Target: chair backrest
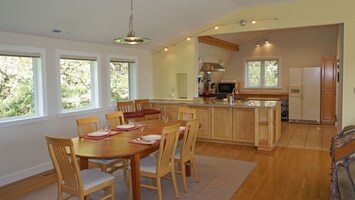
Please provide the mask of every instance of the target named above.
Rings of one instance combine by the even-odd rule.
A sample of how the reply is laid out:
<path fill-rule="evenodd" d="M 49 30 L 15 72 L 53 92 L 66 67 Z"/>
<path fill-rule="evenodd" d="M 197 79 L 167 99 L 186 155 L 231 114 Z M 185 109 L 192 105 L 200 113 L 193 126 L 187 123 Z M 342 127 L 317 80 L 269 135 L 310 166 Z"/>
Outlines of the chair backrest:
<path fill-rule="evenodd" d="M 109 128 L 115 128 L 119 125 L 125 124 L 124 116 L 122 111 L 116 111 L 118 112 L 114 112 L 105 114 L 106 118 L 106 121 Z"/>
<path fill-rule="evenodd" d="M 80 118 L 76 120 L 77 126 L 77 130 L 78 136 L 82 136 L 88 134 L 88 133 L 98 131 L 99 129 L 98 117 L 96 116 L 90 116 L 92 117 Z"/>
<path fill-rule="evenodd" d="M 54 138 L 46 136 L 47 146 L 54 166 L 56 171 L 57 175 L 58 186 L 61 187 L 63 192 L 67 192 L 71 194 L 75 194 L 79 195 L 83 193 L 83 184 L 81 176 L 80 171 L 75 154 L 72 141 L 70 138 Z"/>
<path fill-rule="evenodd" d="M 157 163 L 156 170 L 157 168 L 157 173 L 162 172 L 164 172 L 170 168 L 171 168 L 171 162 L 174 162 L 174 160 L 176 149 L 178 139 L 179 135 L 178 133 L 180 129 L 179 128 L 180 124 L 176 124 L 178 125 L 169 126 L 165 126 L 162 130 L 161 138 L 157 159 Z"/>
<path fill-rule="evenodd" d="M 149 103 L 149 99 L 137 99 L 139 100 L 134 100 L 134 103 L 137 111 L 140 111 L 144 109 L 149 109 L 150 107 Z"/>
<path fill-rule="evenodd" d="M 193 119 L 191 120 L 187 120 L 185 126 L 185 130 L 183 138 L 183 142 L 181 144 L 181 158 L 187 158 L 187 159 L 194 155 L 195 146 L 197 138 L 199 127 L 199 120 L 197 119 Z"/>
<path fill-rule="evenodd" d="M 129 112 L 133 112 L 137 111 L 135 109 L 134 102 L 132 101 L 124 101 L 120 102 L 117 102 L 117 105 L 118 111 L 122 111 L 124 113 Z"/>
<path fill-rule="evenodd" d="M 196 119 L 196 114 L 197 116 L 196 111 L 197 113 L 196 109 L 188 108 L 179 108 L 178 115 L 178 120 L 185 120 Z"/>

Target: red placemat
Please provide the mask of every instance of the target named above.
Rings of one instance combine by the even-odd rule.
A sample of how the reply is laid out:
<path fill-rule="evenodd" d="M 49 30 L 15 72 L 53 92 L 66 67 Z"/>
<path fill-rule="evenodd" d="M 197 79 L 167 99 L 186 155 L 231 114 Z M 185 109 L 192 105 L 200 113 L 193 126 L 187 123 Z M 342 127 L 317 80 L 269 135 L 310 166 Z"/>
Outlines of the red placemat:
<path fill-rule="evenodd" d="M 119 134 L 123 133 L 122 132 L 116 131 L 113 132 L 112 131 L 110 135 L 107 135 L 109 134 L 102 136 L 90 136 L 88 135 L 80 136 L 80 138 L 87 139 L 95 140 L 99 140 L 113 136 Z"/>

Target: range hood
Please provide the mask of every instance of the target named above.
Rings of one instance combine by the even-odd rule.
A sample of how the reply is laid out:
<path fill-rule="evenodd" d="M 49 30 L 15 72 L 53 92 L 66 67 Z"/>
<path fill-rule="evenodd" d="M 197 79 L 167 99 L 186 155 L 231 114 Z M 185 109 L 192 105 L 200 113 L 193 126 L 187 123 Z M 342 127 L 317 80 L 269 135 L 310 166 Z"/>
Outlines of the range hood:
<path fill-rule="evenodd" d="M 225 69 L 219 64 L 218 63 L 204 62 L 202 65 L 201 70 L 199 71 L 206 72 L 222 71 L 225 71 Z"/>

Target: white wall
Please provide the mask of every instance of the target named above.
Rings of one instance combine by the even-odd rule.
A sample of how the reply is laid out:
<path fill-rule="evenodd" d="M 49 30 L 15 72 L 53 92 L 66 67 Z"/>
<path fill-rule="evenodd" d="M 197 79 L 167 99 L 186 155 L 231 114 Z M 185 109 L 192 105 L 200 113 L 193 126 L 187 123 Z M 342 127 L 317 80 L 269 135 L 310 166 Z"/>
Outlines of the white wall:
<path fill-rule="evenodd" d="M 288 75 L 290 67 L 302 67 L 321 66 L 321 56 L 336 56 L 337 43 L 336 27 L 327 27 L 322 27 L 307 29 L 296 29 L 280 30 L 276 32 L 268 34 L 260 38 L 248 42 L 244 44 L 240 45 L 240 52 L 235 52 L 230 62 L 226 68 L 226 72 L 224 74 L 223 79 L 236 79 L 240 81 L 241 85 L 241 91 L 246 92 L 255 91 L 266 92 L 270 91 L 275 92 L 288 92 Z M 257 89 L 244 89 L 244 58 L 249 58 L 251 57 L 279 57 L 281 62 L 281 88 L 277 89 L 255 90 Z M 264 38 L 268 38 L 271 43 L 256 48 L 256 42 Z"/>
<path fill-rule="evenodd" d="M 97 115 L 102 126 L 105 122 L 103 114 L 116 110 L 115 106 L 111 106 L 108 99 L 109 89 L 106 66 L 107 59 L 107 55 L 113 55 L 133 57 L 137 57 L 137 65 L 138 89 L 137 98 L 152 98 L 152 56 L 150 51 L 142 50 L 138 50 L 131 48 L 124 48 L 116 46 L 107 46 L 95 44 L 40 37 L 4 32 L 0 32 L 0 44 L 5 45 L 24 46 L 29 47 L 44 48 L 46 52 L 46 60 L 45 64 L 46 72 L 46 82 L 48 110 L 48 117 L 40 121 L 23 124 L 7 126 L 0 124 L 0 186 L 9 182 L 29 176 L 47 169 L 50 167 L 50 159 L 44 137 L 47 135 L 58 137 L 73 137 L 77 136 L 75 119 L 86 116 Z M 58 93 L 56 84 L 55 53 L 57 49 L 64 50 L 97 53 L 101 55 L 101 63 L 99 63 L 101 72 L 101 88 L 102 108 L 89 112 L 78 113 L 71 115 L 58 115 L 57 100 Z"/>

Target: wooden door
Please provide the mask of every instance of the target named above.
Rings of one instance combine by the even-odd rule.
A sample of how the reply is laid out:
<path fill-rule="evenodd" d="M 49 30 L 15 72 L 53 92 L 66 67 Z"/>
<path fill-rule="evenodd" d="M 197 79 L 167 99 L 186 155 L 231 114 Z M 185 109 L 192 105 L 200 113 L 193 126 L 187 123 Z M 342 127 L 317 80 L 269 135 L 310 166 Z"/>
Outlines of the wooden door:
<path fill-rule="evenodd" d="M 336 58 L 334 57 L 322 57 L 322 78 L 321 76 L 322 81 L 322 85 L 321 89 L 322 93 L 321 100 L 321 123 L 324 124 L 329 124 L 334 125 L 336 119 L 335 117 L 336 95 Z"/>
<path fill-rule="evenodd" d="M 196 109 L 196 118 L 199 120 L 200 126 L 197 137 L 203 139 L 211 139 L 211 134 L 210 129 L 211 131 L 210 125 L 211 127 L 211 122 L 210 118 L 211 116 L 210 111 L 211 113 L 211 108 L 206 106 L 197 106 L 191 108 Z"/>

